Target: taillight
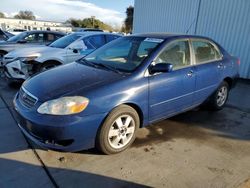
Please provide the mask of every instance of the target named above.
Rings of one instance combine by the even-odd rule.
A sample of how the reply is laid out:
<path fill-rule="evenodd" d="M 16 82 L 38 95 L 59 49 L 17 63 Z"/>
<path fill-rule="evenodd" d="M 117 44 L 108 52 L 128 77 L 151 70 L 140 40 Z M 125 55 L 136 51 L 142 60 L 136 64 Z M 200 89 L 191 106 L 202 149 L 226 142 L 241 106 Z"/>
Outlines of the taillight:
<path fill-rule="evenodd" d="M 238 65 L 240 65 L 240 59 L 238 59 L 237 62 Z"/>

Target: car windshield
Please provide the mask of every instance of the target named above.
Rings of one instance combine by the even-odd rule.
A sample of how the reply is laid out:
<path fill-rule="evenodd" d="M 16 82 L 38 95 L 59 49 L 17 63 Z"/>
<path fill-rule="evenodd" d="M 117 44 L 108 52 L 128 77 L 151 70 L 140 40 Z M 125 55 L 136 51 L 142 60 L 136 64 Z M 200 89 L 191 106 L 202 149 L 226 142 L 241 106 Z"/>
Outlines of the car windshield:
<path fill-rule="evenodd" d="M 122 72 L 127 72 L 129 73 L 134 71 L 143 61 L 159 44 L 163 42 L 163 39 L 159 39 L 142 37 L 128 36 L 130 37 L 125 37 L 117 39 L 98 49 L 92 53 L 88 55 L 79 61 L 80 62 L 90 62 L 90 63 L 98 65 L 98 64 L 103 65 Z"/>
<path fill-rule="evenodd" d="M 23 32 L 19 34 L 12 37 L 7 40 L 9 42 L 16 42 L 24 38 L 27 34 L 27 32 Z"/>
<path fill-rule="evenodd" d="M 68 46 L 73 42 L 79 38 L 83 36 L 83 35 L 78 34 L 74 33 L 69 35 L 68 35 L 61 38 L 60 38 L 49 45 L 50 47 L 59 48 L 64 48 Z"/>

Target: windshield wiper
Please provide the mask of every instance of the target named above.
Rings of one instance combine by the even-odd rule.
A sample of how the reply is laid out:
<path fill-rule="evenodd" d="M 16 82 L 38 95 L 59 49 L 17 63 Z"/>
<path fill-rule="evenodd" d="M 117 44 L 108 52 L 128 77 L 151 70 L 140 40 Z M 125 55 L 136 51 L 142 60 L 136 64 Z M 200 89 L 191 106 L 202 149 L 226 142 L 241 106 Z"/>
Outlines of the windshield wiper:
<path fill-rule="evenodd" d="M 94 63 L 90 61 L 87 61 L 87 60 L 83 58 L 83 59 L 78 60 L 78 62 L 83 63 L 90 66 L 97 68 L 97 65 Z"/>
<path fill-rule="evenodd" d="M 120 74 L 121 74 L 121 72 L 115 68 L 111 66 L 105 64 L 99 63 L 95 63 L 91 62 L 94 64 L 98 66 L 100 66 L 112 71 L 117 73 Z"/>
<path fill-rule="evenodd" d="M 105 68 L 112 71 L 117 73 L 120 74 L 121 74 L 121 72 L 113 67 L 105 64 L 92 62 L 83 58 L 83 59 L 80 60 L 81 63 L 84 63 L 88 65 L 96 68 L 100 67 Z"/>

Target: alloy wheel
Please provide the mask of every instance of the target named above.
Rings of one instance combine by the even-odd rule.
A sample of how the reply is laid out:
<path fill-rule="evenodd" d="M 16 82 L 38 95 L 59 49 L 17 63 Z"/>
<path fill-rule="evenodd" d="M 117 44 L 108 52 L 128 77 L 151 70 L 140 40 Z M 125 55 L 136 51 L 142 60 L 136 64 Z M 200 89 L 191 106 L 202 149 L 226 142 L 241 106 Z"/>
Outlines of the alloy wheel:
<path fill-rule="evenodd" d="M 125 147 L 130 141 L 132 139 L 135 132 L 135 122 L 133 118 L 129 115 L 121 115 L 113 122 L 108 133 L 108 140 L 111 147 L 115 149 L 119 149 Z"/>
<path fill-rule="evenodd" d="M 217 105 L 219 106 L 223 106 L 226 101 L 228 93 L 228 91 L 227 87 L 224 86 L 220 88 L 217 94 Z"/>

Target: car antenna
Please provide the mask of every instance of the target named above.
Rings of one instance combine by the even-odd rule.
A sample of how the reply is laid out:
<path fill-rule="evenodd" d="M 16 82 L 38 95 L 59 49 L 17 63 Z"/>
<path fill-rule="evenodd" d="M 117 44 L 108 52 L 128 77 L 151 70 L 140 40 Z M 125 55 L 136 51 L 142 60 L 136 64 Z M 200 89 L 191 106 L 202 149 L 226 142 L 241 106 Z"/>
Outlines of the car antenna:
<path fill-rule="evenodd" d="M 193 25 L 196 21 L 197 18 L 194 18 L 194 19 L 188 28 L 185 33 L 188 34 L 188 33 Z"/>

